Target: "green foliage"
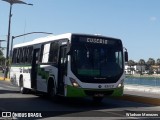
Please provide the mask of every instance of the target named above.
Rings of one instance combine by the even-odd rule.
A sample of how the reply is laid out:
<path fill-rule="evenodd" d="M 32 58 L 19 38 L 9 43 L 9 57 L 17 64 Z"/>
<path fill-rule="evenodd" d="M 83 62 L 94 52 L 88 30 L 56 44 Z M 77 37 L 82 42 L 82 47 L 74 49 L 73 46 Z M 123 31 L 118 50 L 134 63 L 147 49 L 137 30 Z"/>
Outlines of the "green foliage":
<path fill-rule="evenodd" d="M 0 52 L 0 56 L 3 56 L 3 53 L 1 49 Z"/>
<path fill-rule="evenodd" d="M 0 63 L 1 67 L 3 65 L 5 65 L 5 58 L 3 53 L 1 49 L 0 51 Z"/>
<path fill-rule="evenodd" d="M 129 60 L 127 64 L 129 65 L 127 66 L 133 66 L 137 64 L 132 60 Z"/>
<path fill-rule="evenodd" d="M 142 65 L 141 66 L 146 64 L 145 60 L 144 59 L 140 59 L 138 63 L 138 65 Z"/>
<path fill-rule="evenodd" d="M 157 65 L 160 65 L 160 58 L 158 58 L 156 62 Z"/>

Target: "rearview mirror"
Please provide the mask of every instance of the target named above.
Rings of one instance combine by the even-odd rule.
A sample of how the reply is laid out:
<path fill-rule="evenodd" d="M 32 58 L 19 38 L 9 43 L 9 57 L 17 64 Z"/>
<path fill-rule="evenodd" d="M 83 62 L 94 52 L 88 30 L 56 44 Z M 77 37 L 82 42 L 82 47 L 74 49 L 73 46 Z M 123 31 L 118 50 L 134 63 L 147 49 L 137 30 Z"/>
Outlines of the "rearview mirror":
<path fill-rule="evenodd" d="M 128 53 L 129 52 L 125 51 L 125 62 L 128 62 Z"/>

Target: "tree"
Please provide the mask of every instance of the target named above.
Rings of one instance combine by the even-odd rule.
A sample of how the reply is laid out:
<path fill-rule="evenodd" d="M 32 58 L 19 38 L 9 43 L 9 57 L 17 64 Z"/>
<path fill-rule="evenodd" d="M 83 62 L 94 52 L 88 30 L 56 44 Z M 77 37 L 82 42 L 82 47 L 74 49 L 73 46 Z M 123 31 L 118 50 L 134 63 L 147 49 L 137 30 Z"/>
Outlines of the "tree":
<path fill-rule="evenodd" d="M 160 66 L 160 58 L 158 58 L 156 62 L 156 65 L 159 66 Z M 160 67 L 158 68 L 157 68 L 156 72 L 158 73 L 156 74 L 160 74 Z"/>
<path fill-rule="evenodd" d="M 154 65 L 155 65 L 155 60 L 153 58 L 149 58 L 147 62 L 147 63 L 149 70 L 149 74 L 153 74 L 153 70 L 151 66 Z"/>
<path fill-rule="evenodd" d="M 3 53 L 1 49 L 0 52 L 0 65 L 4 65 L 5 62 L 5 58 Z"/>
<path fill-rule="evenodd" d="M 149 58 L 147 62 L 147 63 L 149 66 L 154 65 L 155 65 L 155 60 L 153 58 Z"/>
<path fill-rule="evenodd" d="M 141 68 L 140 74 L 142 75 L 142 65 L 143 67 L 146 63 L 144 59 L 140 59 L 138 63 L 139 66 L 140 64 Z"/>
<path fill-rule="evenodd" d="M 3 53 L 1 49 L 0 52 L 0 56 L 3 56 Z"/>
<path fill-rule="evenodd" d="M 156 62 L 156 64 L 160 66 L 160 58 L 158 58 Z"/>

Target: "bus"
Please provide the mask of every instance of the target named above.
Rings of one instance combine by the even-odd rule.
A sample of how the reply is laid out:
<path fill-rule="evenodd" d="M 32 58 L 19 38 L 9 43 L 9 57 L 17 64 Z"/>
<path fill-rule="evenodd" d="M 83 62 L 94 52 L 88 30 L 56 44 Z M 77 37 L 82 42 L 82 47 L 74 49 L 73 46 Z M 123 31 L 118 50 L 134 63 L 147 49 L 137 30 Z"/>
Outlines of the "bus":
<path fill-rule="evenodd" d="M 50 97 L 54 98 L 55 96 L 74 97 L 92 97 L 94 101 L 101 101 L 104 97 L 109 96 L 122 96 L 123 92 L 125 75 L 124 68 L 125 63 L 128 59 L 128 53 L 126 49 L 124 49 L 122 42 L 120 39 L 108 37 L 100 35 L 83 34 L 71 33 L 65 33 L 67 34 L 56 35 L 39 38 L 29 42 L 18 44 L 13 47 L 12 59 L 12 63 L 10 69 L 10 77 L 11 81 L 20 87 L 20 92 L 23 94 L 27 93 L 31 90 L 47 93 Z"/>

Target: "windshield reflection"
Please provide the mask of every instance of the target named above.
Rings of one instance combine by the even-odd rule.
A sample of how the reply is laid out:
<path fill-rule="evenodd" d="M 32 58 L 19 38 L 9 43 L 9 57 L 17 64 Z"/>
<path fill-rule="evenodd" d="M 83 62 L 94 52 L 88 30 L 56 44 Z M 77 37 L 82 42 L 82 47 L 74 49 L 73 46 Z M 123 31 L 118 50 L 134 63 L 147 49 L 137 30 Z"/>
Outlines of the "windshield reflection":
<path fill-rule="evenodd" d="M 84 45 L 80 44 L 74 45 L 71 56 L 72 58 L 72 64 L 71 62 L 73 72 L 80 76 L 84 76 L 101 77 L 110 77 L 118 75 L 122 73 L 123 72 L 122 51 L 121 47 L 116 47 L 113 45 L 92 45 L 88 44 Z"/>

